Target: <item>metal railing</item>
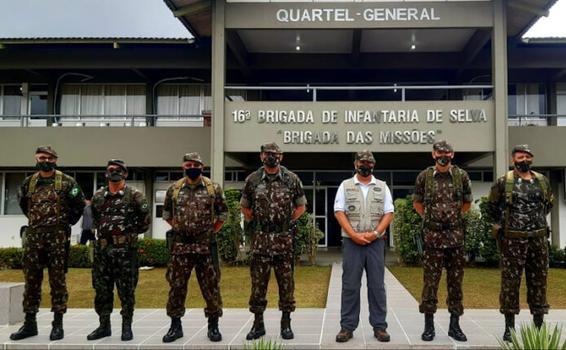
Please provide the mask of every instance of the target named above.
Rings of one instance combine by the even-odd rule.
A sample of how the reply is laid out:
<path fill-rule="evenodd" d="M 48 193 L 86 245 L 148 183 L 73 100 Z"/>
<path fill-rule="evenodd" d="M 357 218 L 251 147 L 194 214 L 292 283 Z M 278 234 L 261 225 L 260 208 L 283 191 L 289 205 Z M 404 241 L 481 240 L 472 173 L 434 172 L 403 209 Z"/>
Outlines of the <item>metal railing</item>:
<path fill-rule="evenodd" d="M 479 100 L 490 99 L 493 85 L 399 85 L 377 86 L 319 86 L 307 84 L 308 85 L 286 86 L 225 86 L 225 90 L 268 91 L 304 91 L 310 94 L 312 90 L 312 101 L 317 102 L 320 91 L 387 91 L 400 92 L 399 101 L 407 101 L 407 91 L 412 91 L 423 90 L 434 91 L 443 90 L 448 91 L 452 90 L 465 92 L 465 90 L 477 90 L 478 94 L 463 95 L 463 97 L 471 97 Z"/>
<path fill-rule="evenodd" d="M 508 115 L 508 125 L 511 126 L 566 126 L 566 114 L 525 114 L 521 115 Z"/>
<path fill-rule="evenodd" d="M 87 115 L 4 115 L 0 115 L 0 127 L 201 127 L 210 126 L 210 115 Z"/>

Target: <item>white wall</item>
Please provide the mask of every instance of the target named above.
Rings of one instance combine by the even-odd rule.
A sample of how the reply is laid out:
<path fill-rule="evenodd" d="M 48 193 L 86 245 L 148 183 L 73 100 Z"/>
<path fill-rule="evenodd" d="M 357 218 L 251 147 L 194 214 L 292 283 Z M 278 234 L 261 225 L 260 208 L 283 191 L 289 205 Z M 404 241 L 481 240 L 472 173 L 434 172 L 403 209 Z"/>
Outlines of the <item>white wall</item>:
<path fill-rule="evenodd" d="M 20 227 L 27 224 L 27 218 L 23 215 L 5 215 L 0 217 L 0 248 L 9 247 L 21 247 L 21 240 L 19 235 Z M 80 225 L 82 220 L 77 224 L 72 227 L 71 238 L 71 244 L 77 243 L 80 236 L 81 231 L 81 227 Z"/>
<path fill-rule="evenodd" d="M 564 183 L 560 183 L 559 195 L 555 204 L 559 206 L 559 232 L 560 230 L 559 239 L 559 246 L 563 249 L 566 245 L 566 211 L 565 192 Z"/>

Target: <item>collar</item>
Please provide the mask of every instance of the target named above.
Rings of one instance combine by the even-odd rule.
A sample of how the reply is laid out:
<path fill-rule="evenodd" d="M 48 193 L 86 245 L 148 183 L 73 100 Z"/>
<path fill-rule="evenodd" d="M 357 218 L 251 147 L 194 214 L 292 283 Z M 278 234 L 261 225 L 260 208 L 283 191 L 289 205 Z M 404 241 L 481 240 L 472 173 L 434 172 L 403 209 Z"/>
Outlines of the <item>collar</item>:
<path fill-rule="evenodd" d="M 200 181 L 196 183 L 192 184 L 189 183 L 187 179 L 189 178 L 185 177 L 185 181 L 184 182 L 183 187 L 197 188 L 197 187 L 201 186 L 205 187 L 204 182 L 201 175 Z"/>
<path fill-rule="evenodd" d="M 372 174 L 370 182 L 367 184 L 363 184 L 358 180 L 357 175 L 354 175 L 353 180 L 355 185 L 363 185 L 367 186 L 372 185 L 377 185 L 377 180 Z"/>
<path fill-rule="evenodd" d="M 450 167 L 448 171 L 448 173 L 451 177 L 453 174 L 453 168 L 455 167 L 451 166 Z M 444 174 L 440 172 L 436 169 L 436 166 L 433 173 L 433 176 L 436 176 L 438 174 Z"/>
<path fill-rule="evenodd" d="M 265 168 L 263 166 L 262 169 L 262 174 L 261 179 L 263 180 L 267 178 L 268 176 L 269 175 L 277 175 L 274 177 L 277 177 L 282 180 L 283 179 L 282 174 L 281 166 L 279 166 L 279 170 L 277 174 L 268 174 L 265 172 Z"/>
<path fill-rule="evenodd" d="M 118 196 L 123 197 L 127 188 L 127 184 L 126 186 L 117 192 L 114 193 L 110 192 L 108 185 L 104 193 L 104 197 L 113 197 Z"/>

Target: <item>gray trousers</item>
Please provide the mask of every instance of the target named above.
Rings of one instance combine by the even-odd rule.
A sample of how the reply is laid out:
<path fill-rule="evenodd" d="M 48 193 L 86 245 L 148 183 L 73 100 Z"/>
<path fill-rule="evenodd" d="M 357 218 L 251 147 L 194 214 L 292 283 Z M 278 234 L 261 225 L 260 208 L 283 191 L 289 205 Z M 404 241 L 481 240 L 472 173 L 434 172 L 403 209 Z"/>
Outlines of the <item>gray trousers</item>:
<path fill-rule="evenodd" d="M 342 328 L 352 331 L 356 329 L 359 323 L 360 305 L 360 293 L 361 281 L 364 269 L 365 269 L 367 277 L 369 312 L 369 322 L 373 328 L 387 328 L 386 317 L 387 308 L 386 305 L 386 294 L 384 282 L 384 249 L 385 241 L 380 239 L 364 246 L 358 245 L 348 238 L 343 238 L 343 264 L 341 306 L 341 319 L 340 324 Z"/>

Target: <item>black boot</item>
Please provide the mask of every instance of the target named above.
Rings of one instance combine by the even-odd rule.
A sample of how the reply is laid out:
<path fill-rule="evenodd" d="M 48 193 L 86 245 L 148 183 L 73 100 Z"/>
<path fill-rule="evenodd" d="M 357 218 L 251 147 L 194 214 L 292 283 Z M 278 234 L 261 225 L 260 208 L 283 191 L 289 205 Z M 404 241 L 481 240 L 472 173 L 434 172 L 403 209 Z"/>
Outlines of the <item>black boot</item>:
<path fill-rule="evenodd" d="M 111 330 L 110 315 L 100 315 L 99 318 L 99 327 L 97 328 L 87 336 L 87 340 L 95 340 L 111 336 Z"/>
<path fill-rule="evenodd" d="M 179 317 L 174 317 L 170 318 L 172 319 L 170 328 L 167 333 L 163 337 L 162 342 L 167 343 L 175 341 L 175 340 L 183 337 L 183 332 L 181 320 Z"/>
<path fill-rule="evenodd" d="M 466 336 L 461 329 L 459 323 L 459 318 L 460 316 L 455 314 L 451 314 L 450 321 L 449 330 L 448 335 L 454 339 L 458 341 L 466 342 L 467 341 L 467 337 Z"/>
<path fill-rule="evenodd" d="M 124 341 L 129 341 L 133 339 L 132 322 L 132 317 L 130 316 L 123 316 L 122 321 L 122 325 L 121 340 Z"/>
<path fill-rule="evenodd" d="M 505 314 L 505 329 L 503 337 L 503 340 L 507 342 L 511 342 L 512 341 L 511 334 L 511 329 L 515 329 L 515 315 L 513 314 Z"/>
<path fill-rule="evenodd" d="M 63 324 L 63 313 L 56 312 L 55 314 L 54 312 L 54 319 L 52 323 L 52 329 L 50 335 L 50 340 L 55 341 L 53 340 L 58 340 L 63 339 L 64 335 Z"/>
<path fill-rule="evenodd" d="M 281 322 L 281 329 L 280 333 L 282 338 L 285 339 L 292 339 L 294 338 L 294 334 L 291 328 L 291 323 L 290 312 L 283 312 Z"/>
<path fill-rule="evenodd" d="M 420 338 L 424 341 L 431 341 L 433 340 L 435 336 L 434 319 L 434 314 L 430 313 L 426 313 L 425 316 L 425 325 L 424 330 Z"/>
<path fill-rule="evenodd" d="M 21 328 L 16 332 L 11 334 L 10 337 L 11 340 L 19 340 L 27 338 L 32 336 L 36 336 L 38 334 L 36 317 L 36 313 L 26 313 L 24 322 Z"/>
<path fill-rule="evenodd" d="M 536 314 L 534 315 L 533 316 L 533 321 L 538 330 L 539 329 L 541 328 L 544 321 L 544 315 L 542 314 Z"/>
<path fill-rule="evenodd" d="M 214 317 L 209 317 L 208 320 L 208 331 L 207 335 L 210 341 L 214 342 L 218 342 L 222 340 L 222 336 L 220 332 L 218 326 L 219 317 L 217 316 Z"/>
<path fill-rule="evenodd" d="M 263 317 L 263 313 L 256 313 L 255 316 L 254 322 L 252 328 L 246 336 L 246 340 L 252 340 L 257 339 L 261 337 L 266 333 L 264 325 Z"/>

